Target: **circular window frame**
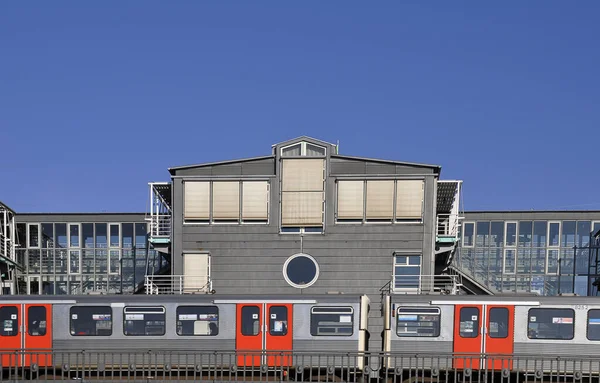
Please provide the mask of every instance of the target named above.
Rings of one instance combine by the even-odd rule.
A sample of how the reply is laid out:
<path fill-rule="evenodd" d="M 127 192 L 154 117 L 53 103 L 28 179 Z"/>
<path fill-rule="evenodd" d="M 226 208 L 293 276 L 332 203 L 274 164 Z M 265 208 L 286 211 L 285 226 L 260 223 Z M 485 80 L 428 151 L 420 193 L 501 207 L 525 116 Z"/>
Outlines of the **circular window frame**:
<path fill-rule="evenodd" d="M 289 285 L 295 288 L 302 289 L 307 288 L 313 285 L 318 280 L 320 273 L 320 268 L 318 263 L 314 257 L 308 254 L 304 253 L 296 253 L 288 258 L 284 263 L 282 272 L 285 280 Z M 301 285 L 297 284 L 290 280 L 289 276 L 287 274 L 287 268 L 290 262 L 295 259 L 301 257 L 305 257 L 312 261 L 315 266 L 315 274 L 313 278 L 310 282 Z"/>

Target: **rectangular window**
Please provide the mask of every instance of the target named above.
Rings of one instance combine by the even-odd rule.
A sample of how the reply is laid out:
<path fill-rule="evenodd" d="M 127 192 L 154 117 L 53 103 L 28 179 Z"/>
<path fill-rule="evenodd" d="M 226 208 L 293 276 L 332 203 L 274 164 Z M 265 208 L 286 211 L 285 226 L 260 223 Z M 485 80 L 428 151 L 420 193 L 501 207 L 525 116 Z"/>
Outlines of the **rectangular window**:
<path fill-rule="evenodd" d="M 232 222 L 238 222 L 240 217 L 240 183 L 236 181 L 218 181 L 213 183 L 212 201 L 213 217 L 213 221 Z"/>
<path fill-rule="evenodd" d="M 574 333 L 574 310 L 569 309 L 541 308 L 529 309 L 528 320 L 528 337 L 531 339 L 544 339 L 567 340 L 573 339 Z"/>
<path fill-rule="evenodd" d="M 55 245 L 60 248 L 65 248 L 68 246 L 67 231 L 67 225 L 65 224 L 61 224 L 57 223 L 56 225 L 55 223 Z"/>
<path fill-rule="evenodd" d="M 549 249 L 547 250 L 547 254 L 546 267 L 547 265 L 546 273 L 549 274 L 554 275 L 558 274 L 559 256 L 559 250 L 557 249 Z"/>
<path fill-rule="evenodd" d="M 364 181 L 360 180 L 361 181 L 338 181 L 337 210 L 337 217 L 338 221 L 347 222 L 351 222 L 355 221 L 362 222 L 364 214 Z"/>
<path fill-rule="evenodd" d="M 490 222 L 488 221 L 479 221 L 478 223 L 477 221 L 476 234 L 476 246 L 479 247 L 485 247 L 489 246 L 489 242 Z"/>
<path fill-rule="evenodd" d="M 590 238 L 591 230 L 592 232 L 591 226 L 591 222 L 589 221 L 578 221 L 577 224 L 577 241 L 576 245 L 579 247 L 583 247 L 588 245 Z"/>
<path fill-rule="evenodd" d="M 52 223 L 43 223 L 41 224 L 42 234 L 42 247 L 45 248 L 53 248 L 54 246 L 54 228 Z"/>
<path fill-rule="evenodd" d="M 141 249 L 145 249 L 147 244 L 147 224 L 145 223 L 136 223 L 135 226 L 135 245 L 136 249 L 140 250 Z"/>
<path fill-rule="evenodd" d="M 399 337 L 437 337 L 440 333 L 440 309 L 428 307 L 423 308 L 419 307 L 400 307 L 397 311 L 397 325 L 396 332 Z"/>
<path fill-rule="evenodd" d="M 70 332 L 72 336 L 108 336 L 112 335 L 112 308 L 108 306 L 74 306 L 70 308 Z"/>
<path fill-rule="evenodd" d="M 474 235 L 475 223 L 473 222 L 465 222 L 463 225 L 463 247 L 473 247 L 474 245 Z"/>
<path fill-rule="evenodd" d="M 575 246 L 576 223 L 576 221 L 563 221 L 561 247 L 571 247 Z"/>
<path fill-rule="evenodd" d="M 160 336 L 165 334 L 166 325 L 165 327 L 166 316 L 164 307 L 124 307 L 124 335 L 129 336 Z"/>
<path fill-rule="evenodd" d="M 419 221 L 422 219 L 424 194 L 424 182 L 421 180 L 398 180 L 396 183 L 396 221 Z"/>
<path fill-rule="evenodd" d="M 42 306 L 31 306 L 28 308 L 27 321 L 27 331 L 30 336 L 45 336 L 47 332 L 47 327 L 46 308 Z"/>
<path fill-rule="evenodd" d="M 266 181 L 242 181 L 242 220 L 245 222 L 268 222 L 269 193 L 269 183 Z"/>
<path fill-rule="evenodd" d="M 522 221 L 520 222 L 519 223 L 519 247 L 531 247 L 532 237 L 533 224 L 532 221 Z"/>
<path fill-rule="evenodd" d="M 560 245 L 560 222 L 549 222 L 548 225 L 548 247 L 559 247 Z"/>
<path fill-rule="evenodd" d="M 110 232 L 109 234 L 110 240 L 110 244 L 109 242 L 110 247 L 120 247 L 120 225 L 118 224 L 110 224 L 109 227 Z"/>
<path fill-rule="evenodd" d="M 82 228 L 83 244 L 85 248 L 94 248 L 94 227 L 93 223 L 82 223 Z"/>
<path fill-rule="evenodd" d="M 0 328 L 0 336 L 17 336 L 19 331 L 18 307 L 13 306 L 4 306 L 0 308 L 0 322 L 3 324 Z"/>
<path fill-rule="evenodd" d="M 80 234 L 79 236 L 80 229 L 79 224 L 70 224 L 69 227 L 69 247 L 80 247 Z"/>
<path fill-rule="evenodd" d="M 269 334 L 273 336 L 283 336 L 287 335 L 288 331 L 288 310 L 286 306 L 271 306 L 269 309 Z"/>
<path fill-rule="evenodd" d="M 535 221 L 533 227 L 533 247 L 545 247 L 547 242 L 547 231 L 548 225 L 546 221 Z"/>
<path fill-rule="evenodd" d="M 588 311 L 587 335 L 587 339 L 590 340 L 596 341 L 600 340 L 600 309 L 592 309 Z"/>
<path fill-rule="evenodd" d="M 96 223 L 95 226 L 95 240 L 96 238 L 95 247 L 98 248 L 107 248 L 107 224 L 105 223 Z"/>
<path fill-rule="evenodd" d="M 353 317 L 354 313 L 352 307 L 337 307 L 313 306 L 311 309 L 311 336 L 351 336 L 353 333 Z"/>
<path fill-rule="evenodd" d="M 79 274 L 81 271 L 81 251 L 79 250 L 69 250 L 70 257 L 69 264 L 69 273 L 72 274 Z"/>
<path fill-rule="evenodd" d="M 516 250 L 512 249 L 505 249 L 504 252 L 504 273 L 507 274 L 515 274 L 516 270 Z"/>
<path fill-rule="evenodd" d="M 178 306 L 176 311 L 177 319 L 177 326 L 176 330 L 178 335 L 183 336 L 214 336 L 218 335 L 219 327 L 219 311 L 217 306 Z"/>
<path fill-rule="evenodd" d="M 184 182 L 184 220 L 208 221 L 210 218 L 210 182 Z"/>
<path fill-rule="evenodd" d="M 462 338 L 476 338 L 479 333 L 479 309 L 475 307 L 464 307 L 460 309 L 460 316 L 459 333 Z"/>
<path fill-rule="evenodd" d="M 241 331 L 242 335 L 247 336 L 257 336 L 260 332 L 260 308 L 257 306 L 244 306 L 241 310 Z"/>
<path fill-rule="evenodd" d="M 489 336 L 492 338 L 507 338 L 509 331 L 509 310 L 506 308 L 491 308 L 489 312 Z"/>
<path fill-rule="evenodd" d="M 282 166 L 282 181 L 281 204 L 282 215 L 281 222 L 282 226 L 302 227 L 303 226 L 323 226 L 324 179 L 325 161 L 322 159 L 284 159 Z"/>
<path fill-rule="evenodd" d="M 120 268 L 120 250 L 112 249 L 110 250 L 109 251 L 109 273 L 114 274 L 119 274 Z"/>
<path fill-rule="evenodd" d="M 500 221 L 491 222 L 490 229 L 490 245 L 493 247 L 502 247 L 504 242 L 504 222 Z"/>
<path fill-rule="evenodd" d="M 124 248 L 128 248 L 128 249 L 133 247 L 133 240 L 134 232 L 133 223 L 123 223 L 121 229 L 122 227 L 122 247 Z"/>
<path fill-rule="evenodd" d="M 39 247 L 39 224 L 29 224 L 28 227 L 29 234 L 28 239 L 28 243 L 29 243 L 28 247 L 32 248 L 36 248 Z"/>
<path fill-rule="evenodd" d="M 505 246 L 516 246 L 517 224 L 516 222 L 506 222 L 505 231 Z"/>
<path fill-rule="evenodd" d="M 367 221 L 391 221 L 393 218 L 394 194 L 394 180 L 367 180 L 366 213 L 366 217 Z"/>
<path fill-rule="evenodd" d="M 393 277 L 394 281 L 394 289 L 402 290 L 407 289 L 418 289 L 420 286 L 421 264 L 421 255 L 396 253 L 394 263 L 394 273 Z"/>

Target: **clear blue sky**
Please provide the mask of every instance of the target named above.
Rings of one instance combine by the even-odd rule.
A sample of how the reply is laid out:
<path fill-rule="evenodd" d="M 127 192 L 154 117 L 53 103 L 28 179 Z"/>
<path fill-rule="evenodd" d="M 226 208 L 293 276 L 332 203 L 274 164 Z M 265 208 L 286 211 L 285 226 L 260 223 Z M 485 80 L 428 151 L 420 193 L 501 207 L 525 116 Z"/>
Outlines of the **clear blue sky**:
<path fill-rule="evenodd" d="M 600 1 L 441 1 L 383 2 L 323 1 L 290 2 L 274 1 L 144 1 L 121 2 L 21 1 L 0 2 L 0 200 L 19 212 L 144 211 L 147 204 L 147 182 L 168 180 L 167 167 L 269 154 L 271 144 L 305 134 L 333 142 L 339 140 L 342 154 L 442 165 L 442 178 L 465 180 L 465 209 L 550 209 L 561 208 L 600 209 L 598 166 L 600 114 Z"/>

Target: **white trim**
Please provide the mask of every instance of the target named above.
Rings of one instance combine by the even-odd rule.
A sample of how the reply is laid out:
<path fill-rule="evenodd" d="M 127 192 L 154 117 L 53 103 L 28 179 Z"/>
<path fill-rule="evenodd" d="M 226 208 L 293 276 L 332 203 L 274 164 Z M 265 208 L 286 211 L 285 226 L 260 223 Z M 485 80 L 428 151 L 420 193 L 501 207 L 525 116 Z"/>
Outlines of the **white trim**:
<path fill-rule="evenodd" d="M 561 244 L 562 228 L 562 222 L 560 221 L 548 221 L 547 226 L 547 236 L 546 247 L 549 248 L 560 248 Z M 558 232 L 558 244 L 556 245 L 550 245 L 550 225 L 552 224 L 558 224 L 559 229 Z"/>
<path fill-rule="evenodd" d="M 255 299 L 245 299 L 241 300 L 237 299 L 219 299 L 211 301 L 214 304 L 266 304 L 277 303 L 298 304 L 315 304 L 318 302 L 315 300 L 301 300 L 295 299 L 297 300 L 275 299 L 266 300 L 259 298 Z"/>
<path fill-rule="evenodd" d="M 505 248 L 507 247 L 516 248 L 519 240 L 518 223 L 518 221 L 505 221 L 504 234 L 504 238 L 503 243 Z M 507 243 L 508 229 L 507 231 L 508 224 L 514 224 L 515 226 L 515 237 L 514 244 L 510 245 L 507 245 Z"/>
<path fill-rule="evenodd" d="M 490 306 L 499 306 L 503 307 L 508 306 L 539 306 L 542 304 L 538 301 L 470 301 L 466 300 L 462 301 L 456 301 L 452 300 L 444 301 L 437 301 L 433 300 L 429 302 L 432 305 L 450 305 L 473 306 L 479 305 Z"/>
<path fill-rule="evenodd" d="M 546 248 L 545 261 L 545 274 L 548 275 L 557 275 L 559 274 L 560 266 L 560 248 L 554 247 L 550 248 Z M 557 252 L 556 263 L 556 271 L 554 272 L 549 272 L 549 258 L 550 260 L 549 253 L 551 251 L 555 251 Z"/>
<path fill-rule="evenodd" d="M 474 221 L 466 221 L 462 223 L 462 236 L 461 241 L 462 239 L 461 247 L 466 248 L 473 248 L 475 247 L 476 235 L 476 222 Z M 468 223 L 473 225 L 472 236 L 472 241 L 471 245 L 466 246 L 464 242 L 465 234 L 465 227 Z"/>
<path fill-rule="evenodd" d="M 505 248 L 503 249 L 502 260 L 502 274 L 511 275 L 515 275 L 517 270 L 517 249 L 515 248 Z M 513 267 L 510 271 L 506 271 L 506 252 L 511 250 L 514 254 Z"/>
<path fill-rule="evenodd" d="M 304 253 L 296 253 L 288 258 L 285 262 L 283 266 L 283 274 L 284 278 L 289 285 L 295 288 L 304 289 L 302 288 L 307 288 L 313 285 L 317 281 L 319 277 L 320 271 L 319 265 L 315 258 L 308 254 Z M 314 264 L 316 269 L 315 271 L 315 275 L 311 281 L 303 285 L 299 285 L 295 283 L 290 280 L 287 274 L 287 267 L 290 262 L 294 259 L 299 257 L 305 257 L 310 259 Z"/>
<path fill-rule="evenodd" d="M 82 244 L 83 237 L 82 232 L 82 227 L 81 223 L 67 223 L 67 248 L 71 249 L 69 248 L 79 249 L 83 247 Z M 78 229 L 77 235 L 78 239 L 78 245 L 76 246 L 72 246 L 71 233 L 71 226 L 76 226 Z M 56 226 L 55 229 L 56 231 Z"/>

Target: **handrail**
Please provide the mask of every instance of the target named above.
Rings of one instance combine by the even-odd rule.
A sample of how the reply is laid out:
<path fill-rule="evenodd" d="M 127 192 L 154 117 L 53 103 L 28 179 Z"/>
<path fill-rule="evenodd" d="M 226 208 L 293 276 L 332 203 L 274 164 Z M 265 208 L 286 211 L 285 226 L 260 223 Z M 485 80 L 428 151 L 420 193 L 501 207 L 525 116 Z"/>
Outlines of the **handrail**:
<path fill-rule="evenodd" d="M 214 293 L 212 286 L 212 281 L 210 277 L 205 275 L 192 276 L 188 275 L 145 275 L 145 280 L 144 284 L 146 293 L 150 295 L 155 294 L 179 294 Z"/>

